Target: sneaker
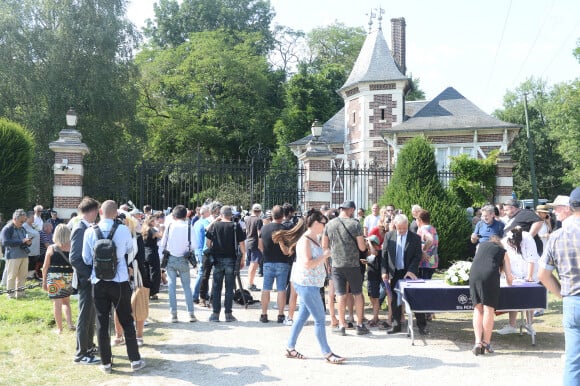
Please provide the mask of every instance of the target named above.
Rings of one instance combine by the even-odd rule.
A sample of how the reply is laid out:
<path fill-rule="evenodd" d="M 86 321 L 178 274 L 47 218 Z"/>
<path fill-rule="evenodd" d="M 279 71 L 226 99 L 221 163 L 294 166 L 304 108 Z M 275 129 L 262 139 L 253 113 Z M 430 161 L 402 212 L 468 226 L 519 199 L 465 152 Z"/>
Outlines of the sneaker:
<path fill-rule="evenodd" d="M 387 321 L 383 321 L 378 324 L 379 331 L 380 330 L 386 330 L 390 328 L 391 327 L 388 323 Z"/>
<path fill-rule="evenodd" d="M 364 335 L 369 333 L 370 332 L 367 327 L 364 324 L 360 326 L 356 326 L 356 334 L 359 335 Z"/>
<path fill-rule="evenodd" d="M 262 323 L 268 323 L 269 321 L 267 315 L 268 314 L 264 314 L 260 315 L 259 321 Z"/>
<path fill-rule="evenodd" d="M 111 374 L 112 372 L 112 364 L 108 363 L 110 364 L 104 364 L 100 365 L 100 369 L 103 373 L 107 374 Z"/>
<path fill-rule="evenodd" d="M 93 344 L 89 349 L 88 349 L 86 354 L 89 356 L 94 356 L 98 354 L 99 354 L 99 350 L 97 346 Z"/>
<path fill-rule="evenodd" d="M 192 314 L 191 312 L 189 322 L 196 322 L 198 321 L 193 312 Z"/>
<path fill-rule="evenodd" d="M 74 362 L 80 364 L 89 365 L 93 365 L 98 364 L 102 361 L 99 358 L 92 355 L 86 355 L 77 360 L 77 358 L 75 358 Z"/>
<path fill-rule="evenodd" d="M 226 322 L 233 322 L 237 321 L 237 320 L 231 313 L 227 313 L 225 316 Z"/>
<path fill-rule="evenodd" d="M 538 317 L 544 315 L 544 311 L 545 312 L 542 308 L 541 310 L 536 310 L 533 315 L 534 317 Z"/>
<path fill-rule="evenodd" d="M 171 323 L 176 323 L 178 322 L 178 318 L 177 315 L 172 315 L 171 319 Z"/>
<path fill-rule="evenodd" d="M 144 341 L 143 338 L 136 338 L 138 348 L 139 347 L 140 347 L 144 345 Z"/>
<path fill-rule="evenodd" d="M 281 316 L 280 313 L 277 317 L 277 323 L 284 323 L 285 319 L 285 315 L 282 314 Z"/>
<path fill-rule="evenodd" d="M 349 329 L 354 329 L 354 325 L 353 322 L 349 321 L 348 320 L 346 328 Z"/>
<path fill-rule="evenodd" d="M 260 287 L 259 289 L 255 284 L 252 284 L 248 289 L 251 291 L 256 292 L 260 291 Z"/>
<path fill-rule="evenodd" d="M 209 321 L 212 322 L 219 322 L 219 315 L 215 313 L 212 313 L 209 318 Z"/>
<path fill-rule="evenodd" d="M 517 328 L 512 326 L 508 324 L 501 329 L 497 331 L 498 334 L 503 335 L 512 334 L 516 334 L 519 332 Z"/>
<path fill-rule="evenodd" d="M 146 365 L 145 361 L 141 359 L 141 360 L 131 362 L 131 370 L 134 372 L 138 371 L 144 368 Z"/>
<path fill-rule="evenodd" d="M 332 330 L 332 333 L 338 335 L 344 336 L 346 335 L 345 328 L 346 327 L 342 327 L 338 326 Z"/>
<path fill-rule="evenodd" d="M 292 326 L 293 324 L 293 319 L 289 318 L 286 318 L 284 322 L 284 325 L 288 326 Z"/>

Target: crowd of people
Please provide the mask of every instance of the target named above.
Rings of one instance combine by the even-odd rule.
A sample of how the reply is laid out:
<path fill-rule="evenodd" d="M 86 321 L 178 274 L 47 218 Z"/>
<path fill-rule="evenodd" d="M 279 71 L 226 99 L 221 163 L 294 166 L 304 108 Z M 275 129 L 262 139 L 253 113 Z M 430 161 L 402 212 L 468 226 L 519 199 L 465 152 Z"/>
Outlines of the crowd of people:
<path fill-rule="evenodd" d="M 439 238 L 429 211 L 417 205 L 411 207 L 412 220 L 392 205 L 373 204 L 369 214 L 357 210 L 354 202 L 346 201 L 337 208 L 323 206 L 297 216 L 291 204 L 276 205 L 264 212 L 260 204 L 254 204 L 249 212 L 241 213 L 231 206 L 212 201 L 191 211 L 181 204 L 167 212 L 155 211 L 148 205 L 141 210 L 109 201 L 101 204 L 86 196 L 78 206 L 78 214 L 65 225 L 54 212 L 49 219 L 42 220 L 43 207 L 37 205 L 32 212 L 15 211 L 11 222 L 3 227 L 1 237 L 7 260 L 5 278 L 9 298 L 25 297 L 24 283 L 30 272 L 37 276 L 53 302 L 57 334 L 63 331 L 63 313 L 69 329 L 74 330 L 78 340 L 73 362 L 85 364 L 99 364 L 105 373 L 112 372 L 111 345 L 125 345 L 134 372 L 146 366 L 139 353 L 139 347 L 145 344 L 144 327 L 147 322 L 149 301 L 158 301 L 159 290 L 166 284 L 169 298 L 168 322 L 179 323 L 177 289 L 179 277 L 189 322 L 197 322 L 194 305 L 211 308 L 209 322 L 235 322 L 233 302 L 237 276 L 242 268 L 248 266 L 248 290 L 262 293 L 258 322 L 269 323 L 270 294 L 276 282 L 276 322 L 291 326 L 286 352 L 288 358 L 305 359 L 296 349 L 298 337 L 307 319 L 312 316 L 321 352 L 329 363 L 340 364 L 346 359 L 333 353 L 326 339 L 325 310 L 329 311 L 332 333 L 344 337 L 351 328 L 358 335 L 369 334 L 369 328 L 383 329 L 389 334 L 401 333 L 404 316 L 400 305 L 393 293 L 398 281 L 406 279 L 431 279 L 439 263 Z M 535 211 L 520 208 L 516 199 L 466 212 L 474 227 L 469 241 L 476 247 L 470 280 L 471 297 L 474 305 L 473 325 L 475 336 L 474 355 L 493 352 L 491 338 L 499 294 L 500 273 L 510 284 L 518 280 L 547 282 L 548 289 L 557 292 L 559 288 L 550 270 L 559 267 L 563 296 L 576 295 L 578 285 L 566 282 L 558 264 L 571 249 L 558 244 L 568 233 L 566 224 L 578 224 L 567 219 L 577 216 L 578 193 L 574 191 L 570 197 L 558 196 L 552 204 L 538 206 Z M 427 335 L 431 314 L 416 313 L 419 334 Z M 79 312 L 76 325 L 72 322 L 69 298 L 73 292 L 78 293 Z M 516 313 L 510 313 L 507 325 L 498 330 L 499 334 L 516 333 Z M 372 309 L 371 318 L 365 318 L 363 287 L 364 279 Z M 577 262 L 568 260 L 568 271 L 574 275 Z M 109 321 L 114 320 L 115 337 L 109 337 Z M 381 304 L 386 300 L 388 312 L 380 319 Z M 254 279 L 263 275 L 263 289 L 258 288 Z M 568 340 L 576 342 L 578 336 L 566 334 L 568 352 Z M 533 315 L 529 314 L 527 321 L 530 333 Z M 571 242 L 577 255 L 578 245 L 575 239 Z M 192 270 L 196 267 L 197 274 L 192 284 Z M 298 297 L 301 305 L 295 318 Z M 535 315 L 540 316 L 544 310 L 536 310 Z"/>

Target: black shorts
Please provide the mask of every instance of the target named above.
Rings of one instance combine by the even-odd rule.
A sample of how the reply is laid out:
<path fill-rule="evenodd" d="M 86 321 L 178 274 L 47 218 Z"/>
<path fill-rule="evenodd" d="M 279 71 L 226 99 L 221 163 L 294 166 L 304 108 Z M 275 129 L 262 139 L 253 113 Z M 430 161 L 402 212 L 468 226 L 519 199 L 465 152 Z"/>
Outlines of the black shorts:
<path fill-rule="evenodd" d="M 332 267 L 332 279 L 334 284 L 335 290 L 336 295 L 341 296 L 347 294 L 346 287 L 346 283 L 349 282 L 350 291 L 353 295 L 357 295 L 362 294 L 362 287 L 364 276 L 361 272 L 359 267 Z"/>

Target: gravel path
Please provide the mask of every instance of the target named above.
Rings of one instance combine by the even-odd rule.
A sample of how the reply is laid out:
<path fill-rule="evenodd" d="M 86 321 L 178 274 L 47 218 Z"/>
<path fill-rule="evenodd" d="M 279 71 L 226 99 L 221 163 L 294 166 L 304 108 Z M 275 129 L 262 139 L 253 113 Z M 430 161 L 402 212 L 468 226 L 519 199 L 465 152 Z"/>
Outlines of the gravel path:
<path fill-rule="evenodd" d="M 563 338 L 560 330 L 555 338 L 556 343 L 542 347 L 542 334 L 540 329 L 536 347 L 531 346 L 529 336 L 493 337 L 496 354 L 475 357 L 471 354 L 472 336 L 471 321 L 456 319 L 456 314 L 439 315 L 430 326 L 432 334 L 424 340 L 418 339 L 413 347 L 405 333 L 387 337 L 386 332 L 373 329 L 367 336 L 356 336 L 354 330 L 347 330 L 347 337 L 333 335 L 327 327 L 328 340 L 332 350 L 348 360 L 344 365 L 330 365 L 322 358 L 314 334 L 312 322 L 303 329 L 296 348 L 310 359 L 304 360 L 288 359 L 283 355 L 290 328 L 272 321 L 268 324 L 259 323 L 259 303 L 246 309 L 236 304 L 233 311 L 239 322 L 229 323 L 211 323 L 207 321 L 211 311 L 196 306 L 197 323 L 187 323 L 187 314 L 183 306 L 183 296 L 178 286 L 179 324 L 168 324 L 167 292 L 162 292 L 159 301 L 151 304 L 150 318 L 152 322 L 146 329 L 144 346 L 141 351 L 148 367 L 135 375 L 129 372 L 124 347 L 112 349 L 117 356 L 115 371 L 126 375 L 113 378 L 103 384 L 116 385 L 248 385 L 272 384 L 399 385 L 541 385 L 560 384 L 563 365 Z M 277 313 L 270 302 L 269 319 L 275 319 Z M 167 341 L 160 337 L 161 333 L 167 333 Z M 259 278 L 256 283 L 260 288 L 261 282 Z M 261 293 L 253 292 L 255 298 Z M 272 292 L 273 302 L 276 294 Z"/>

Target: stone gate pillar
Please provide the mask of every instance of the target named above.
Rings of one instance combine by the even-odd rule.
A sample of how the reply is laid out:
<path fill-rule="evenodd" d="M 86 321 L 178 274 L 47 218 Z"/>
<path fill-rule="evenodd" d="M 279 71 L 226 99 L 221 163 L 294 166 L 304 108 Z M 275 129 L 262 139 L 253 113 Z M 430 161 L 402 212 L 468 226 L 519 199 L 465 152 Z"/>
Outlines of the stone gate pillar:
<path fill-rule="evenodd" d="M 336 154 L 330 150 L 327 144 L 321 141 L 312 140 L 308 144 L 305 151 L 297 156 L 304 170 L 304 187 L 305 196 L 302 209 L 304 212 L 312 208 L 319 209 L 323 204 L 330 205 L 332 198 L 332 177 L 331 160 L 335 158 Z"/>
<path fill-rule="evenodd" d="M 73 127 L 70 126 L 60 131 L 58 140 L 50 143 L 49 147 L 55 154 L 55 158 L 53 168 L 54 175 L 53 196 L 53 209 L 58 212 L 59 218 L 64 219 L 70 218 L 72 212 L 77 211 L 77 207 L 83 196 L 83 177 L 84 173 L 83 162 L 83 157 L 89 153 L 89 148 L 82 141 L 82 135 Z"/>
<path fill-rule="evenodd" d="M 495 203 L 500 203 L 504 202 L 508 199 L 512 198 L 513 184 L 513 168 L 515 164 L 512 159 L 510 154 L 507 152 L 502 152 L 498 155 L 497 164 L 495 198 Z"/>

